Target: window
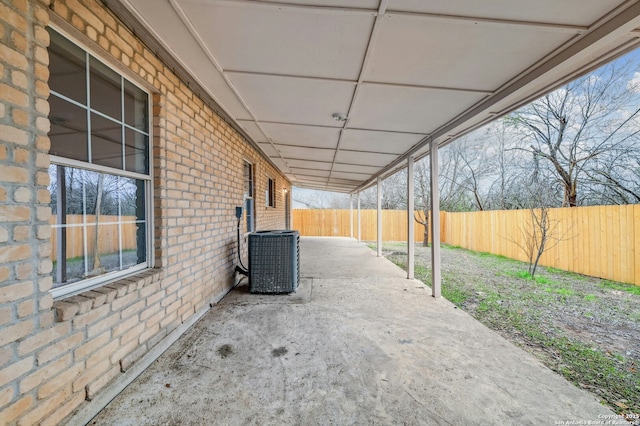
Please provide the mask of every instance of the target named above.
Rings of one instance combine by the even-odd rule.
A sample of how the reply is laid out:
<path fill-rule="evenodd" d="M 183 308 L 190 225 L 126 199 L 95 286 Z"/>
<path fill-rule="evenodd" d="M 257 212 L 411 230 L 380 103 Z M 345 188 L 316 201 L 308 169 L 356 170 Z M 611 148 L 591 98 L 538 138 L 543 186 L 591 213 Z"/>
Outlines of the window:
<path fill-rule="evenodd" d="M 271 178 L 268 178 L 268 183 L 266 191 L 266 206 L 269 207 L 275 207 L 275 180 Z"/>
<path fill-rule="evenodd" d="M 52 273 L 54 282 L 53 295 L 57 297 L 79 292 L 146 267 L 150 266 L 150 211 L 151 178 L 149 166 L 149 95 L 90 54 L 54 30 L 49 29 L 51 42 L 49 48 L 50 121 L 51 165 L 49 169 L 52 215 L 54 219 L 52 240 L 54 267 Z"/>
<path fill-rule="evenodd" d="M 243 172 L 243 190 L 245 222 L 246 226 L 246 232 L 253 232 L 255 229 L 254 206 L 254 180 L 253 165 L 247 161 L 244 161 Z"/>

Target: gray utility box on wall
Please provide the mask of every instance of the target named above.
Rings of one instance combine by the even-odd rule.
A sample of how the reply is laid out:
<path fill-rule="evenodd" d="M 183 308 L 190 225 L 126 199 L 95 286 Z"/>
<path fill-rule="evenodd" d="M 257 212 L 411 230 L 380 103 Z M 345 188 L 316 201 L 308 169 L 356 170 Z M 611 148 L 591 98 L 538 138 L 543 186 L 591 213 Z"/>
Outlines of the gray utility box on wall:
<path fill-rule="evenodd" d="M 250 233 L 248 246 L 249 256 L 249 289 L 251 293 L 270 293 L 274 294 L 295 292 L 299 282 L 299 231 L 291 231 L 271 230 L 273 231 L 262 231 Z"/>

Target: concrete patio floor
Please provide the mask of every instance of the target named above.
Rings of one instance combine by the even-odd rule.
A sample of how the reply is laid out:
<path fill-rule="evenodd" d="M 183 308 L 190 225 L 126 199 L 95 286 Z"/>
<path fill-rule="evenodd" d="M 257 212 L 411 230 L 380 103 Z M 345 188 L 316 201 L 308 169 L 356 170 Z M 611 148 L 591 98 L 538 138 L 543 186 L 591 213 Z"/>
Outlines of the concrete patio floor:
<path fill-rule="evenodd" d="M 405 272 L 351 238 L 301 238 L 301 283 L 297 293 L 282 296 L 249 294 L 246 285 L 237 287 L 205 315 L 90 423 L 101 425 L 149 425 L 172 424 L 211 425 L 327 425 L 368 424 L 447 425 L 476 424 L 553 425 L 568 421 L 599 422 L 614 415 L 591 395 L 552 372 L 530 356 L 443 299 L 432 299 L 429 289 L 417 281 L 407 280 Z"/>

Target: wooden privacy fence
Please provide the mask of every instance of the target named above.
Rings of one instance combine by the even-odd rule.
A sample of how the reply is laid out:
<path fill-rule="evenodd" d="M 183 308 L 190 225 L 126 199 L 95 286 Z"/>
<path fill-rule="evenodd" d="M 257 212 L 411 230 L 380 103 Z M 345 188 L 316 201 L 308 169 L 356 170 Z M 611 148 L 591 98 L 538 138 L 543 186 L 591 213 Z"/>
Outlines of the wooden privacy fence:
<path fill-rule="evenodd" d="M 350 221 L 349 216 L 350 210 L 308 209 L 293 209 L 293 227 L 300 231 L 301 235 L 310 236 L 337 236 L 350 237 Z M 406 241 L 408 232 L 407 219 L 407 213 L 403 210 L 383 210 L 383 241 Z M 362 239 L 366 241 L 377 240 L 377 211 L 369 209 L 361 211 L 361 225 Z M 423 242 L 424 226 L 415 222 L 414 238 L 416 242 Z M 357 237 L 357 211 L 353 210 L 353 221 L 354 237 Z M 447 213 L 441 212 L 441 233 L 445 231 L 443 216 Z"/>
<path fill-rule="evenodd" d="M 118 230 L 120 225 L 122 228 L 122 250 L 136 249 L 137 245 L 136 240 L 136 228 L 138 226 L 134 223 L 116 223 L 120 217 L 116 216 L 100 215 L 98 242 L 99 253 L 105 254 L 119 251 L 119 243 Z M 66 240 L 66 258 L 69 259 L 84 256 L 84 236 L 83 215 L 67 215 Z M 86 215 L 86 229 L 87 247 L 88 255 L 93 255 L 94 251 L 94 246 L 95 232 L 96 228 L 94 215 Z M 52 261 L 57 261 L 57 229 L 53 228 L 51 233 Z M 122 222 L 132 222 L 136 220 L 136 216 L 125 216 L 120 218 Z M 56 222 L 54 216 L 50 222 L 52 225 Z"/>
<path fill-rule="evenodd" d="M 626 205 L 549 209 L 549 220 L 555 228 L 549 243 L 553 246 L 543 255 L 539 264 L 586 275 L 640 285 L 640 205 Z M 459 213 L 441 212 L 441 239 L 444 243 L 477 251 L 502 255 L 511 258 L 526 261 L 526 255 L 520 247 L 526 239 L 525 234 L 531 223 L 530 210 L 509 210 Z M 302 235 L 315 236 L 350 236 L 349 210 L 300 210 L 293 212 L 293 225 Z M 406 241 L 407 235 L 406 211 L 383 210 L 383 241 Z M 362 239 L 368 241 L 376 240 L 376 210 L 362 210 Z M 415 242 L 422 242 L 423 227 L 416 223 Z M 354 209 L 354 236 L 358 236 L 356 213 Z"/>

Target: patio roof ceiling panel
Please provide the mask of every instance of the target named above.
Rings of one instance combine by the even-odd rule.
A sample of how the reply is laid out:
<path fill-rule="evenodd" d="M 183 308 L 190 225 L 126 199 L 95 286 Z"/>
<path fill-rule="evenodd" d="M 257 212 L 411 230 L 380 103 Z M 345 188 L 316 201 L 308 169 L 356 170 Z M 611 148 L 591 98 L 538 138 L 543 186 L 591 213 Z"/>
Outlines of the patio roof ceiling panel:
<path fill-rule="evenodd" d="M 448 118 L 462 113 L 487 95 L 477 93 L 422 88 L 368 83 L 363 85 L 360 95 L 350 116 L 349 125 L 354 128 L 403 132 L 411 132 L 429 134 L 441 123 Z"/>
<path fill-rule="evenodd" d="M 347 179 L 333 178 L 330 179 L 330 184 L 338 186 L 341 185 L 349 186 L 353 185 L 357 185 L 361 184 L 364 180 Z"/>
<path fill-rule="evenodd" d="M 261 148 L 263 152 L 271 158 L 275 158 L 280 157 L 280 155 L 276 148 L 271 144 L 271 143 L 268 142 L 264 143 L 258 143 L 259 147 Z"/>
<path fill-rule="evenodd" d="M 336 149 L 340 135 L 340 128 L 296 125 L 273 123 L 261 123 L 261 126 L 269 135 L 274 144 L 306 147 L 327 148 Z"/>
<path fill-rule="evenodd" d="M 363 130 L 348 129 L 344 130 L 340 147 L 346 150 L 372 152 L 370 151 L 394 154 L 402 154 L 422 139 L 426 135 L 422 134 L 403 133 L 393 132 L 380 132 Z"/>
<path fill-rule="evenodd" d="M 375 17 L 374 12 L 352 14 L 342 13 L 318 13 L 302 7 L 273 7 L 257 4 L 250 5 L 241 1 L 209 2 L 189 0 L 174 0 L 187 16 L 197 34 L 225 72 L 238 71 L 357 80 Z"/>
<path fill-rule="evenodd" d="M 467 90 L 494 91 L 513 76 L 529 67 L 539 59 L 579 32 L 559 32 L 553 28 L 544 29 L 519 25 L 498 25 L 481 21 L 458 20 L 388 13 L 385 17 L 385 23 L 378 38 L 365 79 L 374 82 L 378 81 L 412 85 L 440 87 Z M 505 56 L 511 60 L 505 61 Z"/>
<path fill-rule="evenodd" d="M 229 79 L 239 92 L 257 120 L 270 122 L 342 127 L 341 123 L 335 121 L 332 117 L 333 113 L 348 110 L 355 87 L 355 82 L 330 80 L 237 73 L 229 73 Z"/>
<path fill-rule="evenodd" d="M 302 169 L 308 169 L 329 171 L 331 170 L 332 162 L 324 162 L 308 160 L 302 160 L 288 159 L 287 164 L 294 170 L 299 168 Z"/>
<path fill-rule="evenodd" d="M 255 142 L 261 143 L 268 142 L 267 138 L 259 126 L 253 121 L 241 120 L 237 120 L 238 123 L 247 133 Z"/>
<path fill-rule="evenodd" d="M 381 153 L 368 152 L 354 151 L 340 150 L 336 157 L 336 162 L 358 165 L 373 166 L 383 167 L 398 157 L 398 155 Z"/>
<path fill-rule="evenodd" d="M 306 176 L 302 176 L 298 178 L 301 182 L 312 182 L 318 184 L 326 184 L 327 180 L 327 178 L 326 177 Z"/>
<path fill-rule="evenodd" d="M 355 180 L 364 181 L 368 178 L 369 175 L 365 173 L 342 172 L 339 172 L 333 171 L 332 175 L 332 178 L 339 179 Z"/>
<path fill-rule="evenodd" d="M 276 148 L 285 160 L 292 159 L 326 162 L 332 162 L 335 154 L 335 150 L 330 149 L 299 147 L 284 145 L 275 145 Z"/>
<path fill-rule="evenodd" d="M 349 164 L 345 164 L 337 162 L 334 164 L 333 171 L 336 172 L 349 172 L 362 173 L 371 175 L 376 173 L 380 171 L 382 167 L 373 166 L 369 166 Z"/>
<path fill-rule="evenodd" d="M 488 1 L 466 0 L 431 0 L 427 2 L 423 0 L 390 0 L 387 10 L 458 16 L 467 16 L 514 21 L 589 26 L 601 16 L 624 2 L 623 0 L 534 0 L 502 0 Z"/>
<path fill-rule="evenodd" d="M 282 159 L 278 158 L 272 158 L 272 160 L 279 169 L 286 175 L 291 175 L 291 172 L 289 167 L 288 166 Z"/>
<path fill-rule="evenodd" d="M 300 178 L 305 177 L 322 177 L 327 178 L 329 177 L 331 172 L 329 171 L 319 170 L 303 169 L 299 169 L 293 168 L 292 173 L 296 175 L 296 177 Z"/>

